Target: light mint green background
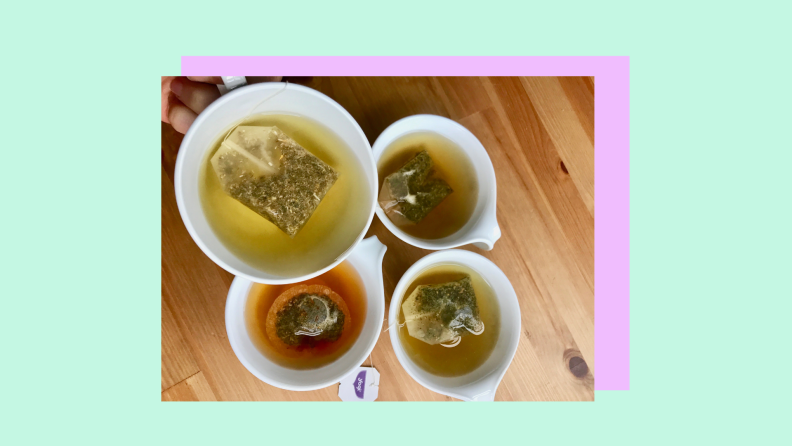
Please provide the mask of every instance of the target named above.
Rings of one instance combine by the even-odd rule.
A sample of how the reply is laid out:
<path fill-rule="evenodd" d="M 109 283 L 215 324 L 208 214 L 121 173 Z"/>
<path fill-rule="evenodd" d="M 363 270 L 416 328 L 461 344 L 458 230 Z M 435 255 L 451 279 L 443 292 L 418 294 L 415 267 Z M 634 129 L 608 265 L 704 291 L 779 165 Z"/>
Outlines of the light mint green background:
<path fill-rule="evenodd" d="M 790 230 L 790 150 L 789 9 L 780 2 L 661 2 L 481 2 L 423 1 L 395 2 L 279 2 L 134 2 L 115 6 L 107 2 L 16 3 L 4 7 L 2 28 L 4 79 L 2 117 L 3 134 L 0 221 L 0 297 L 0 378 L 0 442 L 7 444 L 278 444 L 297 437 L 308 442 L 392 444 L 449 443 L 452 438 L 470 444 L 686 444 L 765 444 L 785 438 L 783 426 L 789 423 Z M 159 403 L 160 349 L 160 172 L 159 75 L 179 73 L 180 55 L 631 55 L 631 188 L 632 390 L 596 393 L 596 403 L 432 404 L 297 404 L 269 403 Z"/>

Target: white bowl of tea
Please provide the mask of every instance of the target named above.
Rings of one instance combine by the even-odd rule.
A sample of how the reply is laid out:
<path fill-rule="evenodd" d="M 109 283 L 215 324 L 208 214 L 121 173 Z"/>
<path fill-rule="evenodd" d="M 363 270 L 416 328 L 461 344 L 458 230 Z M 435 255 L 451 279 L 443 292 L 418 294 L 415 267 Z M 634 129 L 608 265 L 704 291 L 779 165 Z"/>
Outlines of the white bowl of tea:
<path fill-rule="evenodd" d="M 303 391 L 320 389 L 337 383 L 345 376 L 357 369 L 371 353 L 381 333 L 385 307 L 382 270 L 382 262 L 386 248 L 375 236 L 362 241 L 342 263 L 319 276 L 293 284 L 258 284 L 239 276 L 234 279 L 227 298 L 225 317 L 228 338 L 234 352 L 242 364 L 256 377 L 273 386 L 288 390 Z M 295 324 L 294 314 L 306 315 L 300 323 Z M 310 318 L 315 314 L 319 314 L 321 321 Z M 312 312 L 313 307 L 319 308 L 322 314 Z"/>
<path fill-rule="evenodd" d="M 388 331 L 397 359 L 412 378 L 429 390 L 466 401 L 493 401 L 497 388 L 514 356 L 519 342 L 521 327 L 520 309 L 515 291 L 505 274 L 492 262 L 479 254 L 462 250 L 446 250 L 430 254 L 421 259 L 404 273 L 392 295 L 388 318 Z"/>
<path fill-rule="evenodd" d="M 486 150 L 478 139 L 465 127 L 447 118 L 434 115 L 414 115 L 402 119 L 392 124 L 378 137 L 373 146 L 373 153 L 378 169 L 378 201 L 376 213 L 385 226 L 400 239 L 416 247 L 432 250 L 448 249 L 468 244 L 490 251 L 501 235 L 496 216 L 496 182 L 494 168 Z"/>
<path fill-rule="evenodd" d="M 174 181 L 178 207 L 188 232 L 206 255 L 228 272 L 258 283 L 281 284 L 298 282 L 325 273 L 343 261 L 363 238 L 373 218 L 376 199 L 377 176 L 376 167 L 367 138 L 353 117 L 340 105 L 320 92 L 299 85 L 273 82 L 241 87 L 221 97 L 200 114 L 184 137 L 177 158 Z"/>

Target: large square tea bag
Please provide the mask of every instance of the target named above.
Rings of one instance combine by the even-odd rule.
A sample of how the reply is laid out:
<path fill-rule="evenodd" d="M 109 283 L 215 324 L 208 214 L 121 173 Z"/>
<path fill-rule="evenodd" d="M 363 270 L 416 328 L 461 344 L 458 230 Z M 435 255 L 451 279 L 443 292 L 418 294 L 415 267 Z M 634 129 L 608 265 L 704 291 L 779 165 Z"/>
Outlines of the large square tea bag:
<path fill-rule="evenodd" d="M 421 221 L 453 191 L 445 180 L 437 178 L 427 179 L 432 172 L 433 161 L 426 150 L 420 152 L 408 162 L 398 171 L 385 178 L 378 199 L 382 208 L 390 219 L 397 224 L 414 224 Z"/>
<path fill-rule="evenodd" d="M 484 325 L 480 318 L 476 297 L 470 277 L 467 276 L 459 280 L 435 285 L 419 285 L 401 305 L 409 335 L 429 344 L 458 343 L 460 337 L 471 333 L 477 335 L 483 333 Z"/>
<path fill-rule="evenodd" d="M 323 198 L 338 178 L 338 173 L 330 166 L 306 150 L 277 127 L 249 126 L 238 126 L 223 142 L 210 161 L 226 193 L 274 224 L 289 236 L 294 237 L 309 219 Z"/>

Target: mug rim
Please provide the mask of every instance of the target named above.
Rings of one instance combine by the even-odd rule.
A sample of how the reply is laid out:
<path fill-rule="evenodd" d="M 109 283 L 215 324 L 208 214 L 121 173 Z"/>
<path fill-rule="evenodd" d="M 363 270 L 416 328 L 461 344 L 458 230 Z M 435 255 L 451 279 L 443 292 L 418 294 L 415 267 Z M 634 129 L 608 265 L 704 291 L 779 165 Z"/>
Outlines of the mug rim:
<path fill-rule="evenodd" d="M 198 247 L 216 264 L 233 275 L 243 277 L 253 282 L 269 284 L 286 284 L 308 280 L 324 273 L 338 265 L 347 258 L 356 246 L 363 240 L 371 225 L 377 206 L 377 194 L 376 190 L 378 179 L 377 166 L 368 139 L 359 124 L 347 110 L 330 97 L 314 89 L 300 85 L 283 82 L 267 82 L 256 84 L 250 84 L 233 90 L 222 96 L 211 104 L 202 112 L 198 116 L 186 133 L 180 145 L 174 172 L 174 186 L 177 205 L 182 220 L 189 234 Z M 374 181 L 368 219 L 363 228 L 353 243 L 330 264 L 319 270 L 299 276 L 274 279 L 259 277 L 243 272 L 231 266 L 212 251 L 198 234 L 190 217 L 184 202 L 183 170 L 187 157 L 185 148 L 190 146 L 197 130 L 218 108 L 240 96 L 246 95 L 258 90 L 276 90 L 280 88 L 294 90 L 313 96 L 327 103 L 331 106 L 349 121 L 357 134 L 365 144 L 368 163 L 374 174 Z M 231 252 L 232 256 L 247 266 L 246 262 Z M 205 212 L 201 208 L 201 214 L 206 218 Z M 364 160 L 363 169 L 367 168 Z M 259 269 L 248 265 L 253 269 Z M 314 119 L 321 124 L 321 121 Z"/>

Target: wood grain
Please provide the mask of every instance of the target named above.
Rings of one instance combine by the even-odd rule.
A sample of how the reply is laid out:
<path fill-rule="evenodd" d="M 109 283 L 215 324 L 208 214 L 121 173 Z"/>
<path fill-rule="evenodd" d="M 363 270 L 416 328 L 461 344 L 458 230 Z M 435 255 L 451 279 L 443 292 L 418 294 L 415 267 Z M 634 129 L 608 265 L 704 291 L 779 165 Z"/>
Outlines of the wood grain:
<path fill-rule="evenodd" d="M 184 339 L 178 326 L 175 318 L 163 299 L 161 307 L 162 315 L 162 328 L 161 335 L 162 339 L 161 356 L 162 365 L 161 384 L 161 390 L 165 390 L 191 376 L 199 372 L 198 366 L 192 355 L 191 349 Z"/>
<path fill-rule="evenodd" d="M 162 401 L 217 401 L 214 394 L 202 372 L 198 372 L 193 375 L 174 385 L 162 392 Z"/>
<path fill-rule="evenodd" d="M 496 169 L 498 188 L 498 220 L 504 234 L 490 253 L 469 246 L 462 248 L 481 254 L 495 262 L 511 280 L 519 298 L 523 331 L 518 351 L 498 390 L 496 401 L 544 400 L 593 400 L 594 396 L 594 82 L 593 78 L 465 78 L 311 78 L 307 85 L 332 97 L 351 113 L 372 143 L 387 126 L 403 117 L 420 113 L 438 114 L 456 120 L 473 132 L 485 146 Z M 162 127 L 162 401 L 235 400 L 337 401 L 337 385 L 311 392 L 288 392 L 265 384 L 248 373 L 235 357 L 225 336 L 224 304 L 232 276 L 211 262 L 191 240 L 180 218 L 173 193 L 173 169 L 181 136 L 165 123 Z M 370 359 L 381 374 L 379 401 L 453 401 L 419 386 L 399 365 L 386 332 L 381 335 Z M 430 253 L 401 242 L 375 217 L 367 236 L 375 235 L 388 247 L 383 266 L 386 306 L 401 275 L 417 260 Z"/>

